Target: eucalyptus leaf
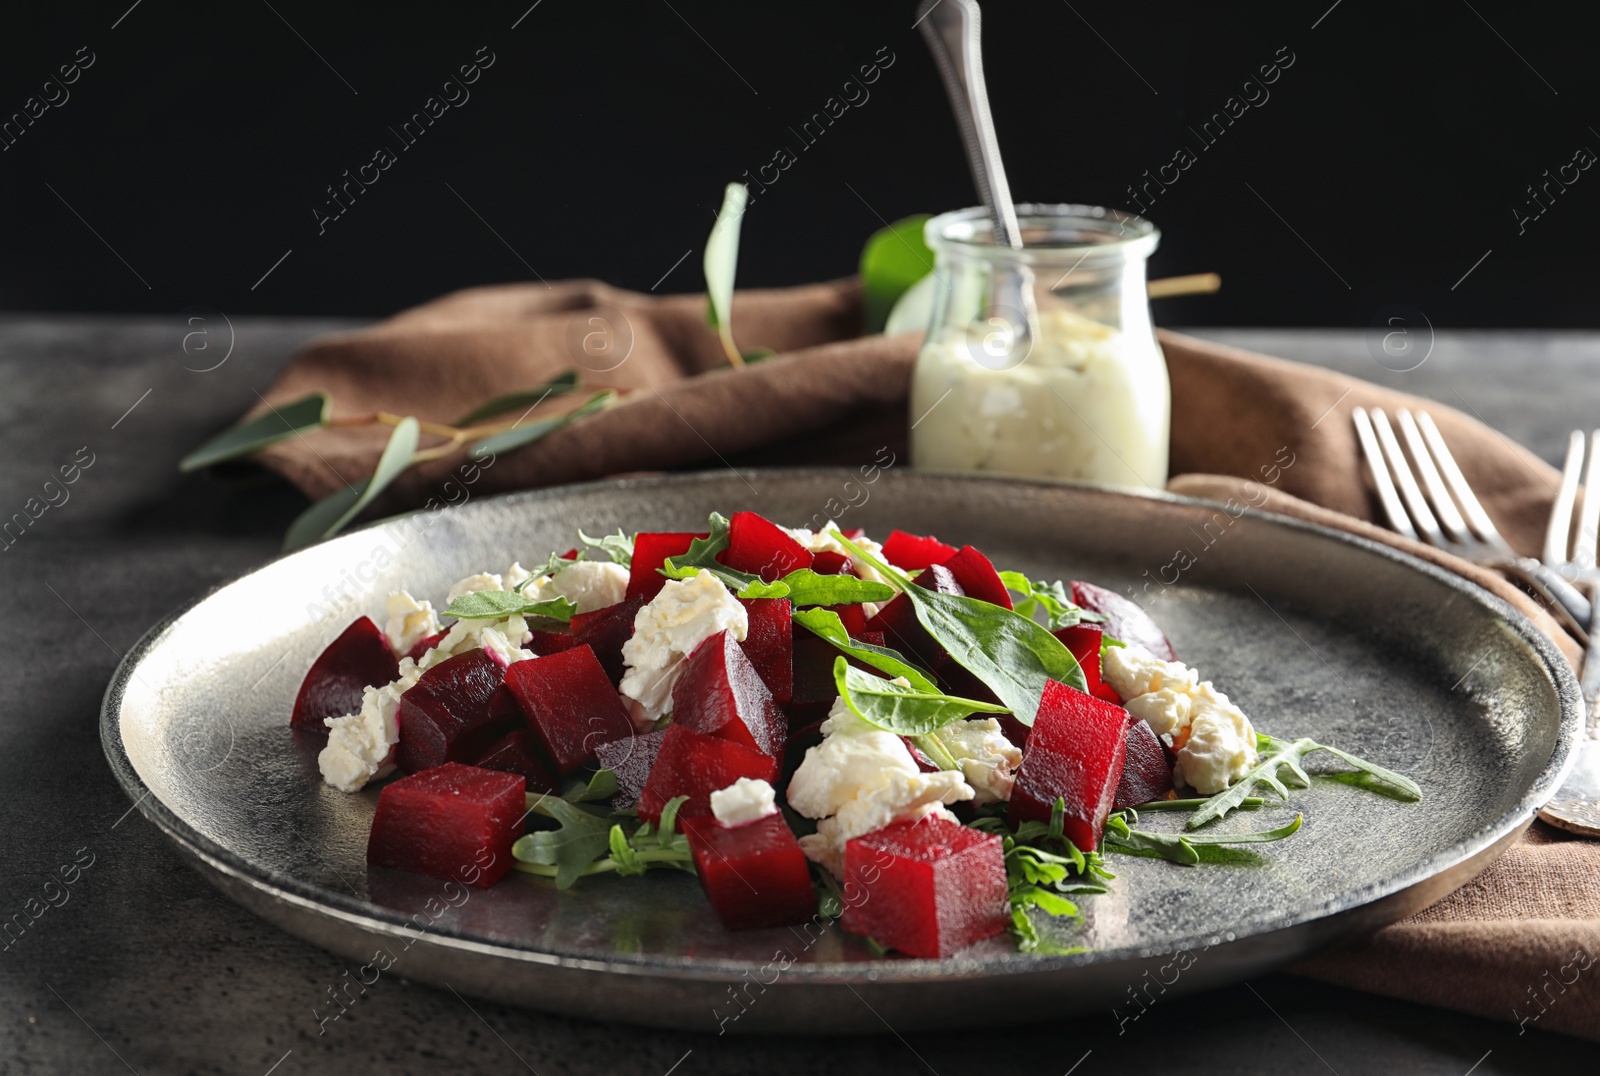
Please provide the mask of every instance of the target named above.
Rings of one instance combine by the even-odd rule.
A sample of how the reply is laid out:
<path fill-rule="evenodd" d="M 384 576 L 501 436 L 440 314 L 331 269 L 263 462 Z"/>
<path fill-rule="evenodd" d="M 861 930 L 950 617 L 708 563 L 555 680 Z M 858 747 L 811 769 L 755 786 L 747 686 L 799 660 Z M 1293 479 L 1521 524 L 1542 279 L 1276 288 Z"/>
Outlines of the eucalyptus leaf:
<path fill-rule="evenodd" d="M 528 410 L 550 397 L 568 394 L 578 388 L 579 376 L 577 370 L 570 370 L 542 384 L 495 397 L 463 416 L 453 424 L 458 427 L 466 427 L 505 413 Z"/>
<path fill-rule="evenodd" d="M 1004 713 L 1006 707 L 934 692 L 926 692 L 912 686 L 884 679 L 850 666 L 844 656 L 835 660 L 834 677 L 840 696 L 853 713 L 875 727 L 904 736 L 923 736 L 976 713 Z"/>
<path fill-rule="evenodd" d="M 703 269 L 707 287 L 707 321 L 714 328 L 725 331 L 731 320 L 731 304 L 735 285 L 742 219 L 748 203 L 748 190 L 743 184 L 729 183 L 725 189 L 723 202 L 704 250 Z"/>
<path fill-rule="evenodd" d="M 319 392 L 287 404 L 273 407 L 266 413 L 244 424 L 225 431 L 185 456 L 179 463 L 179 470 L 187 474 L 225 461 L 248 455 L 262 448 L 308 430 L 319 428 L 326 424 L 330 409 L 330 397 Z"/>
<path fill-rule="evenodd" d="M 534 443 L 582 418 L 605 408 L 618 396 L 613 390 L 604 390 L 596 393 L 576 408 L 561 415 L 517 426 L 484 439 L 473 446 L 469 453 L 470 458 L 477 460 L 496 455 Z"/>
<path fill-rule="evenodd" d="M 862 642 L 850 637 L 838 613 L 824 608 L 807 608 L 793 611 L 792 621 L 830 643 L 843 653 L 892 677 L 904 678 L 924 693 L 936 693 L 938 688 L 931 674 L 907 660 L 895 650 Z"/>
<path fill-rule="evenodd" d="M 787 586 L 788 596 L 795 607 L 812 606 L 826 606 L 867 602 L 887 602 L 896 595 L 895 589 L 884 583 L 862 579 L 852 575 L 828 575 L 816 573 L 810 569 L 799 569 L 783 577 L 781 582 Z"/>
<path fill-rule="evenodd" d="M 866 312 L 866 332 L 871 333 L 883 332 L 891 310 L 902 295 L 920 280 L 933 272 L 935 258 L 925 239 L 924 226 L 930 218 L 926 213 L 901 219 L 873 233 L 863 248 L 859 269 Z M 926 328 L 925 319 L 920 327 Z"/>
<path fill-rule="evenodd" d="M 416 418 L 406 417 L 396 425 L 371 476 L 361 483 L 336 492 L 313 504 L 291 524 L 284 541 L 284 551 L 292 551 L 333 536 L 339 532 L 410 466 L 418 444 L 419 428 Z"/>
<path fill-rule="evenodd" d="M 542 617 L 568 623 L 577 610 L 576 605 L 565 597 L 532 601 L 520 591 L 471 591 L 457 597 L 445 611 L 445 615 L 461 619 L 504 619 L 511 616 Z"/>

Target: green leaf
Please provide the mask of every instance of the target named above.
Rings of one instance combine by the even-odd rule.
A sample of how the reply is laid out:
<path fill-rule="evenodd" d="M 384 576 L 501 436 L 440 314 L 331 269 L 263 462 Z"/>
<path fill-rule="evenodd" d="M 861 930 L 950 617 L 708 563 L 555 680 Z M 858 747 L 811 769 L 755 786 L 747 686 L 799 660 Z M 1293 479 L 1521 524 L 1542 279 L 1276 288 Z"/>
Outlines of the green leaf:
<path fill-rule="evenodd" d="M 777 599 L 787 597 L 790 592 L 789 587 L 783 581 L 765 582 L 758 578 L 753 581 L 745 584 L 737 590 L 735 596 L 740 599 Z"/>
<path fill-rule="evenodd" d="M 225 431 L 182 458 L 179 463 L 179 471 L 188 473 L 249 454 L 276 442 L 326 424 L 330 408 L 330 396 L 319 392 L 287 404 L 273 407 L 266 413 L 249 422 Z"/>
<path fill-rule="evenodd" d="M 357 516 L 412 463 L 419 437 L 419 427 L 416 419 L 407 416 L 396 425 L 371 477 L 355 486 L 338 491 L 313 504 L 291 524 L 284 541 L 285 552 L 295 550 L 335 535 Z"/>
<path fill-rule="evenodd" d="M 557 797 L 546 796 L 540 801 L 537 810 L 560 823 L 558 830 L 536 830 L 518 839 L 512 847 L 513 857 L 526 863 L 556 867 L 555 881 L 558 889 L 570 888 L 585 870 L 609 851 L 612 827 L 606 820 L 579 808 Z"/>
<path fill-rule="evenodd" d="M 456 598 L 445 611 L 445 615 L 461 619 L 502 619 L 513 616 L 542 617 L 569 623 L 577 609 L 576 605 L 564 597 L 546 600 L 532 601 L 518 591 L 471 591 Z"/>
<path fill-rule="evenodd" d="M 609 557 L 612 562 L 630 568 L 634 550 L 634 541 L 619 529 L 615 534 L 603 536 L 597 539 L 589 537 L 580 529 L 578 533 L 580 539 L 587 547 L 599 549 Z"/>
<path fill-rule="evenodd" d="M 660 816 L 659 828 L 656 837 L 658 845 L 664 848 L 671 846 L 674 837 L 676 820 L 678 813 L 682 806 L 688 799 L 687 794 L 671 798 L 663 807 Z"/>
<path fill-rule="evenodd" d="M 467 427 L 496 416 L 514 411 L 527 411 L 550 397 L 568 394 L 578 387 L 579 375 L 576 370 L 569 370 L 540 385 L 495 397 L 457 420 L 454 425 L 458 427 Z"/>
<path fill-rule="evenodd" d="M 617 393 L 611 390 L 604 390 L 594 394 L 581 405 L 561 415 L 517 426 L 484 439 L 473 446 L 468 454 L 471 459 L 478 460 L 532 444 L 586 416 L 603 409 L 617 398 Z"/>
<path fill-rule="evenodd" d="M 895 650 L 858 641 L 850 637 L 838 614 L 832 610 L 820 608 L 795 610 L 792 621 L 832 644 L 835 648 L 863 663 L 895 677 L 905 678 L 916 688 L 926 693 L 936 693 L 938 688 L 930 673 L 909 662 Z"/>
<path fill-rule="evenodd" d="M 930 733 L 973 714 L 1006 712 L 1004 707 L 934 692 L 929 692 L 881 678 L 852 667 L 843 656 L 838 656 L 834 666 L 834 677 L 840 695 L 853 713 L 876 727 L 905 736 L 919 736 Z"/>
<path fill-rule="evenodd" d="M 896 591 L 887 584 L 858 578 L 853 575 L 823 575 L 808 569 L 799 569 L 784 576 L 781 582 L 787 586 L 788 595 L 795 607 L 850 604 L 865 602 L 886 602 L 895 596 Z"/>
<path fill-rule="evenodd" d="M 707 322 L 722 335 L 726 346 L 731 346 L 730 320 L 732 300 L 735 286 L 742 220 L 748 201 L 748 190 L 743 184 L 731 183 L 725 187 L 724 200 L 704 249 L 703 267 L 707 288 Z"/>
<path fill-rule="evenodd" d="M 1192 811 L 1206 803 L 1206 797 L 1149 801 L 1128 809 L 1141 812 Z M 1260 810 L 1266 802 L 1261 797 L 1247 796 L 1237 806 L 1240 810 Z"/>
<path fill-rule="evenodd" d="M 1389 786 L 1402 798 L 1413 802 L 1422 799 L 1420 787 L 1406 777 L 1343 751 L 1305 738 L 1285 741 L 1262 735 L 1258 737 L 1260 759 L 1256 765 L 1228 788 L 1206 799 L 1185 824 L 1190 829 L 1195 829 L 1240 807 L 1260 785 L 1270 788 L 1283 800 L 1288 800 L 1288 786 L 1308 788 L 1311 780 L 1301 765 L 1307 756 L 1317 751 L 1327 751 L 1360 771 L 1368 774 Z"/>
<path fill-rule="evenodd" d="M 609 842 L 610 858 L 614 864 L 615 872 L 621 876 L 643 874 L 648 868 L 648 864 L 641 863 L 637 854 L 620 825 L 613 825 L 609 833 Z"/>
<path fill-rule="evenodd" d="M 930 216 L 922 214 L 901 219 L 873 233 L 863 248 L 860 260 L 860 274 L 866 311 L 866 333 L 882 332 L 895 302 L 918 281 L 933 271 L 935 258 L 924 237 L 924 226 Z"/>
<path fill-rule="evenodd" d="M 708 537 L 693 539 L 688 550 L 683 554 L 665 560 L 660 573 L 670 579 L 690 579 L 701 570 L 710 571 L 720 579 L 736 594 L 753 585 L 768 586 L 758 576 L 726 567 L 715 559 L 718 555 L 727 549 L 729 542 L 729 519 L 713 511 L 708 518 Z"/>
<path fill-rule="evenodd" d="M 1076 625 L 1081 622 L 1102 622 L 1107 619 L 1101 614 L 1082 609 L 1071 601 L 1063 582 L 1032 581 L 1020 573 L 1002 570 L 999 575 L 1006 588 L 1020 596 L 1014 607 L 1017 614 L 1034 620 L 1038 611 L 1044 611 L 1046 626 L 1052 631 Z"/>
<path fill-rule="evenodd" d="M 618 785 L 615 773 L 609 769 L 601 768 L 589 778 L 587 782 L 574 781 L 562 793 L 562 798 L 574 803 L 601 801 L 609 800 L 617 794 Z"/>
<path fill-rule="evenodd" d="M 1292 835 L 1301 827 L 1303 816 L 1297 814 L 1291 822 L 1271 830 L 1227 834 L 1162 833 L 1133 829 L 1122 812 L 1108 819 L 1104 839 L 1106 846 L 1113 849 L 1137 852 L 1153 852 L 1173 862 L 1188 866 L 1195 865 L 1200 861 L 1198 846 L 1223 846 L 1277 841 Z"/>

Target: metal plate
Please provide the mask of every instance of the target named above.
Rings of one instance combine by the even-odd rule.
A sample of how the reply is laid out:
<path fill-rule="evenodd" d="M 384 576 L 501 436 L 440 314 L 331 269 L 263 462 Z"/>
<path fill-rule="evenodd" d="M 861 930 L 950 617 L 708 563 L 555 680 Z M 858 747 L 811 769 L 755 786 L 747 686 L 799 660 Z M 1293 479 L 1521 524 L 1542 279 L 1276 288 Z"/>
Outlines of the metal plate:
<path fill-rule="evenodd" d="M 986 478 L 886 473 L 869 485 L 847 470 L 680 476 L 519 494 L 385 522 L 277 561 L 209 594 L 151 630 L 120 666 L 103 702 L 102 737 L 113 770 L 139 809 L 230 897 L 290 931 L 348 957 L 352 980 L 394 974 L 561 1013 L 698 1030 L 840 1033 L 1028 1020 L 1119 1004 L 1132 990 L 1194 991 L 1280 966 L 1336 939 L 1406 916 L 1466 882 L 1511 843 L 1561 782 L 1583 722 L 1577 682 L 1557 651 L 1511 609 L 1456 577 L 1385 548 L 1302 523 L 1185 499 Z M 593 878 L 562 894 L 543 881 L 514 875 L 486 892 L 364 866 L 364 847 L 377 789 L 347 796 L 319 782 L 313 745 L 297 744 L 286 723 L 300 678 L 320 649 L 356 615 L 381 613 L 383 594 L 402 587 L 439 598 L 457 577 L 570 547 L 575 530 L 695 530 L 710 512 L 752 508 L 792 527 L 836 519 L 881 536 L 895 526 L 981 547 L 999 564 L 1037 577 L 1090 579 L 1135 594 L 1165 626 L 1180 654 L 1243 706 L 1260 728 L 1279 736 L 1311 735 L 1413 776 L 1427 793 L 1420 804 L 1397 803 L 1325 775 L 1293 800 L 1306 822 L 1295 838 L 1192 868 L 1118 855 L 1113 893 L 1084 899 L 1085 918 L 1057 935 L 1092 950 L 1064 958 L 1015 954 L 1003 937 L 943 961 L 879 958 L 831 924 L 737 934 L 723 932 L 689 875 Z M 1283 807 L 1224 819 L 1223 827 L 1264 828 L 1291 817 Z M 1149 825 L 1180 825 L 1180 817 L 1150 816 Z"/>

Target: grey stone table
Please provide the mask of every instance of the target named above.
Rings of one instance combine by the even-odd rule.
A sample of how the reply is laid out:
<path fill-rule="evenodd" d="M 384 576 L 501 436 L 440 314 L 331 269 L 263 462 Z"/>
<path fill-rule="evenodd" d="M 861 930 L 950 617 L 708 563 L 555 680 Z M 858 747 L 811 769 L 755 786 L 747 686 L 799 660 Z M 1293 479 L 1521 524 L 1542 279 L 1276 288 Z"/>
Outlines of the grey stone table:
<path fill-rule="evenodd" d="M 723 1038 L 588 1023 L 526 1012 L 399 980 L 379 985 L 322 1035 L 311 1010 L 344 963 L 233 906 L 190 870 L 122 796 L 103 760 L 96 728 L 100 696 L 119 657 L 149 625 L 191 595 L 270 559 L 300 497 L 276 484 L 243 489 L 174 471 L 179 456 L 248 406 L 299 342 L 339 324 L 301 320 L 240 322 L 231 354 L 221 320 L 0 317 L 0 520 L 38 499 L 54 501 L 24 533 L 4 536 L 0 570 L 12 607 L 0 621 L 0 651 L 11 657 L 0 691 L 0 919 L 38 917 L 0 952 L 0 1072 L 300 1074 L 505 1072 L 643 1074 L 861 1072 L 1016 1073 L 1285 1072 L 1476 1074 L 1594 1072 L 1597 1049 L 1575 1040 L 1275 975 L 1187 1000 L 1160 1001 L 1122 1033 L 1111 1014 L 992 1033 L 828 1040 Z M 1426 364 L 1404 375 L 1378 367 L 1361 332 L 1212 331 L 1205 335 L 1392 383 L 1474 412 L 1554 461 L 1569 429 L 1600 417 L 1600 333 L 1441 334 Z M 76 459 L 76 482 L 45 487 Z M 46 886 L 63 866 L 75 884 Z"/>

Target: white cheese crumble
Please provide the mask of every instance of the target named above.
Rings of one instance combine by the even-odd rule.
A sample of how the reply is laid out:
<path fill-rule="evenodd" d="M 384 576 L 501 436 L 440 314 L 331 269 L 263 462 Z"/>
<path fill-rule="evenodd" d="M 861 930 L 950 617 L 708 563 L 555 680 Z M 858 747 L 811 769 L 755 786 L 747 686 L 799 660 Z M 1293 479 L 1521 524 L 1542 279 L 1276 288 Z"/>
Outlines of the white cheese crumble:
<path fill-rule="evenodd" d="M 765 780 L 741 777 L 728 787 L 710 793 L 710 807 L 715 818 L 723 827 L 732 828 L 756 822 L 778 812 L 775 802 L 775 789 Z"/>
<path fill-rule="evenodd" d="M 447 595 L 446 606 L 465 594 L 484 591 L 500 591 L 506 589 L 501 574 L 483 572 L 475 574 L 462 579 L 452 585 Z M 523 578 L 527 577 L 525 572 Z"/>
<path fill-rule="evenodd" d="M 532 600 L 549 600 L 562 596 L 576 604 L 579 613 L 592 612 L 621 602 L 625 599 L 630 577 L 629 570 L 616 563 L 580 560 L 560 569 L 553 575 L 524 590 Z"/>
<path fill-rule="evenodd" d="M 329 731 L 328 743 L 318 755 L 318 767 L 325 781 L 345 792 L 358 792 L 369 780 L 392 773 L 394 747 L 398 743 L 399 733 L 396 717 L 401 695 L 416 683 L 421 671 L 416 663 L 408 658 L 400 661 L 400 677 L 384 687 L 365 687 L 361 709 L 356 714 L 324 719 Z"/>
<path fill-rule="evenodd" d="M 783 528 L 789 536 L 811 553 L 832 552 L 851 558 L 851 565 L 854 576 L 865 580 L 882 583 L 888 582 L 874 567 L 861 561 L 836 538 L 832 532 L 836 530 L 843 531 L 836 522 L 830 519 L 821 530 L 816 532 L 803 528 Z M 879 560 L 886 560 L 881 544 L 864 535 L 851 541 Z M 882 607 L 877 603 L 862 603 L 864 613 L 870 620 Z"/>
<path fill-rule="evenodd" d="M 788 804 L 801 815 L 818 820 L 816 833 L 799 838 L 808 857 L 841 877 L 847 841 L 882 828 L 895 821 L 916 820 L 933 813 L 954 820 L 944 805 L 974 798 L 975 792 L 958 771 L 921 772 L 901 738 L 860 720 L 839 698 L 822 726 L 823 743 L 809 749 L 787 787 Z"/>
<path fill-rule="evenodd" d="M 636 704 L 630 707 L 636 724 L 642 726 L 656 720 L 671 710 L 671 694 L 687 657 L 702 641 L 727 629 L 736 640 L 743 641 L 749 632 L 747 611 L 720 580 L 704 568 L 688 579 L 667 581 L 660 592 L 635 615 L 633 635 L 623 644 L 622 655 L 626 669 L 619 686 L 622 695 Z"/>
<path fill-rule="evenodd" d="M 1248 717 L 1209 681 L 1200 682 L 1198 672 L 1182 663 L 1163 661 L 1139 646 L 1107 647 L 1103 653 L 1102 673 L 1106 682 L 1124 698 L 1127 712 L 1148 722 L 1165 743 L 1176 750 L 1176 775 L 1178 780 L 1206 796 L 1222 791 L 1257 763 L 1255 732 Z"/>
<path fill-rule="evenodd" d="M 960 767 L 962 774 L 975 791 L 974 804 L 1009 800 L 1023 754 L 1005 735 L 998 721 L 992 718 L 957 721 L 939 730 L 938 738 Z"/>
<path fill-rule="evenodd" d="M 407 590 L 390 594 L 386 600 L 384 632 L 391 647 L 397 656 L 404 656 L 421 640 L 438 633 L 441 629 L 434 607 L 428 600 L 417 601 Z"/>

